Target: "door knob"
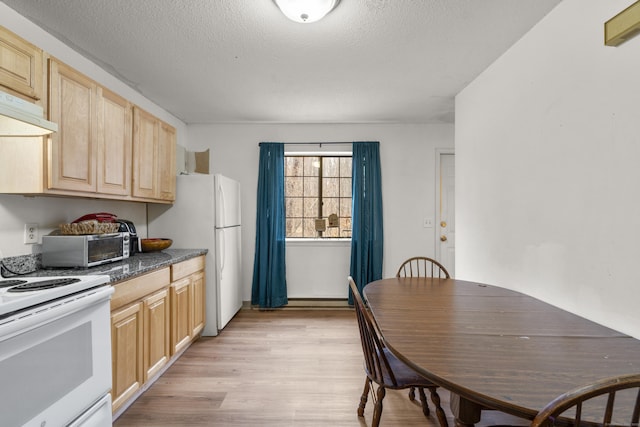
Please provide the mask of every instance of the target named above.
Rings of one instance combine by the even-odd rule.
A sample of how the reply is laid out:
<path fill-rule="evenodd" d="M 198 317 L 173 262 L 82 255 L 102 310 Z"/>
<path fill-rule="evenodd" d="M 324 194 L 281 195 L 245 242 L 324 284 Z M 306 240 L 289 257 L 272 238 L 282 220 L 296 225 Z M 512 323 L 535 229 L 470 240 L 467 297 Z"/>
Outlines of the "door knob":
<path fill-rule="evenodd" d="M 447 225 L 446 221 L 441 221 L 440 226 L 443 228 L 445 228 Z"/>
<path fill-rule="evenodd" d="M 447 236 L 443 235 L 441 235 L 440 240 L 443 242 L 447 241 Z"/>

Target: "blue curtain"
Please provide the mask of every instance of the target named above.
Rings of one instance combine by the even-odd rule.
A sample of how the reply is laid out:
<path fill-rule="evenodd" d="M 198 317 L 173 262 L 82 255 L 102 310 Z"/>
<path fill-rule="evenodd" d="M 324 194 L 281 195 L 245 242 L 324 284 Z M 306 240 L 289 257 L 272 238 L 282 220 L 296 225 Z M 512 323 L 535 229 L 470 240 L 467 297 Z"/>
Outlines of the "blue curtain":
<path fill-rule="evenodd" d="M 383 220 L 379 142 L 353 142 L 352 171 L 352 229 L 351 252 L 350 272 L 361 293 L 363 287 L 370 282 L 382 278 L 383 244 Z M 349 304 L 353 304 L 352 292 L 349 292 Z"/>
<path fill-rule="evenodd" d="M 259 175 L 258 180 L 256 226 L 256 236 L 254 266 L 252 289 L 252 304 L 257 305 L 261 308 L 274 308 L 288 304 L 286 285 L 285 268 L 285 213 L 284 160 L 284 145 L 280 143 L 260 143 Z"/>

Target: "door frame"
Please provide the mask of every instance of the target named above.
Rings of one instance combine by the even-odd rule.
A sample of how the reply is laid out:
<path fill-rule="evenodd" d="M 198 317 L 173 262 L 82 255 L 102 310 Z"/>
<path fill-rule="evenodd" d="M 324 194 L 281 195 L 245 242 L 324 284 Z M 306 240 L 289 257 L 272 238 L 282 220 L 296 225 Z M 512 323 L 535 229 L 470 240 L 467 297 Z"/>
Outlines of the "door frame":
<path fill-rule="evenodd" d="M 439 242 L 440 234 L 441 210 L 441 159 L 442 155 L 455 155 L 455 148 L 450 147 L 448 148 L 436 148 L 435 163 L 435 182 L 436 186 L 435 197 L 435 209 L 436 211 L 434 229 L 434 239 L 433 243 L 435 248 L 435 254 L 436 260 L 441 261 L 440 245 Z"/>

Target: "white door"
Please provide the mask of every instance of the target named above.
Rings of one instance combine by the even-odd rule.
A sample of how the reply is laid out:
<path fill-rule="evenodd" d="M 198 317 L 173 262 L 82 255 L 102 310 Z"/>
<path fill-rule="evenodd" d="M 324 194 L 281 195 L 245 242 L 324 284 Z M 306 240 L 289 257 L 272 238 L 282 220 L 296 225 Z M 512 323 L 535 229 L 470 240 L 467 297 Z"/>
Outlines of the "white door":
<path fill-rule="evenodd" d="M 216 259 L 217 281 L 218 305 L 218 330 L 223 329 L 226 325 L 240 309 L 242 305 L 241 272 L 241 226 L 231 227 L 216 229 Z"/>
<path fill-rule="evenodd" d="M 441 152 L 439 155 L 439 215 L 436 227 L 438 231 L 436 245 L 438 258 L 448 271 L 451 276 L 454 277 L 455 271 L 455 157 L 453 153 L 449 152 Z"/>

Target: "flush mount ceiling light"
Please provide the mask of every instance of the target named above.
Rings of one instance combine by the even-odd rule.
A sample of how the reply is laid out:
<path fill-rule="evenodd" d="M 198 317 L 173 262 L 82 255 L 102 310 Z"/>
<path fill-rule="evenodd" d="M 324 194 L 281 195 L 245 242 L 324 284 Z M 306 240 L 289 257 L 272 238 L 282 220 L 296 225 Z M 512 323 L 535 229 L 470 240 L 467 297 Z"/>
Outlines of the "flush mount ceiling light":
<path fill-rule="evenodd" d="M 315 22 L 321 19 L 335 8 L 338 4 L 340 0 L 273 0 L 286 17 L 295 22 L 302 23 L 310 23 Z"/>

